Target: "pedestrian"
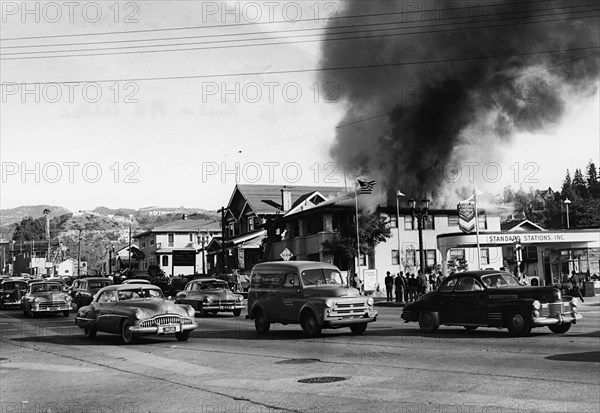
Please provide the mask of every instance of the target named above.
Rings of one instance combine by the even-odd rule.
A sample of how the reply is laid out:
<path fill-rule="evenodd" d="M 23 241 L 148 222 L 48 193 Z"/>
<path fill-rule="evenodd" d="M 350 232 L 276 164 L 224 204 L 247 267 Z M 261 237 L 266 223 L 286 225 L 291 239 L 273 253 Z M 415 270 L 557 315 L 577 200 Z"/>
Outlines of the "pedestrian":
<path fill-rule="evenodd" d="M 425 294 L 426 292 L 428 280 L 426 275 L 424 274 L 423 274 L 422 270 L 418 270 L 417 280 L 418 288 L 418 295 L 419 297 Z"/>
<path fill-rule="evenodd" d="M 409 301 L 411 302 L 415 301 L 417 297 L 418 287 L 418 282 L 416 278 L 414 273 L 412 273 L 411 272 L 409 280 L 408 278 L 409 297 Z"/>
<path fill-rule="evenodd" d="M 355 287 L 359 290 L 359 294 L 362 295 L 363 295 L 363 282 L 362 282 L 357 274 L 354 278 Z"/>
<path fill-rule="evenodd" d="M 573 270 L 572 272 L 571 279 L 572 289 L 572 293 L 574 296 L 578 296 L 580 298 L 581 302 L 585 302 L 581 292 L 580 285 L 580 279 L 577 273 Z"/>
<path fill-rule="evenodd" d="M 393 301 L 393 292 L 394 280 L 390 273 L 390 271 L 387 271 L 387 274 L 385 278 L 385 284 L 387 299 L 388 302 Z"/>
<path fill-rule="evenodd" d="M 406 287 L 406 283 L 403 276 L 403 272 L 402 271 L 397 274 L 397 275 L 394 281 L 395 285 L 396 301 L 397 303 L 401 303 L 404 302 L 403 298 L 405 294 Z"/>
<path fill-rule="evenodd" d="M 437 279 L 437 275 L 435 270 L 432 270 L 429 275 L 429 291 L 431 291 L 435 290 L 436 286 Z"/>

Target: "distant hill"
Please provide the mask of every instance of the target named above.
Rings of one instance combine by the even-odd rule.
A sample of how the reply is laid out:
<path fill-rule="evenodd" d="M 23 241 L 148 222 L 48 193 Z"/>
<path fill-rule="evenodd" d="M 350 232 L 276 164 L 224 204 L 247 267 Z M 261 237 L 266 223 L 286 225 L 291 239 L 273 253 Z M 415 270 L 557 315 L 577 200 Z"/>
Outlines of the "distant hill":
<path fill-rule="evenodd" d="M 72 212 L 67 209 L 59 206 L 45 205 L 37 205 L 33 206 L 24 206 L 8 209 L 0 209 L 0 226 L 4 227 L 8 225 L 18 223 L 28 216 L 35 218 L 44 217 L 43 211 L 46 209 L 50 209 L 50 218 L 57 217 Z"/>

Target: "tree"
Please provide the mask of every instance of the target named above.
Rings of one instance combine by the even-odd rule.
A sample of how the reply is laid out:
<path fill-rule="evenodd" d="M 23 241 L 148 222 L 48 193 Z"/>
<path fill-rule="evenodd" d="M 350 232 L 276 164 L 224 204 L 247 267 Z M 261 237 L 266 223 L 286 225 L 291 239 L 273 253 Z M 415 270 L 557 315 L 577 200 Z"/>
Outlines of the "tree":
<path fill-rule="evenodd" d="M 376 246 L 391 236 L 391 232 L 386 219 L 381 216 L 377 213 L 359 216 L 359 227 L 360 249 L 361 255 L 369 256 L 373 254 Z M 328 251 L 333 253 L 348 261 L 351 269 L 354 270 L 354 260 L 357 256 L 357 241 L 356 224 L 352 222 L 341 227 L 340 231 L 334 235 L 331 241 L 327 240 L 321 244 Z"/>
<path fill-rule="evenodd" d="M 574 194 L 578 197 L 585 199 L 589 198 L 589 193 L 587 185 L 582 174 L 581 169 L 575 169 L 575 171 L 572 183 L 572 189 Z"/>
<path fill-rule="evenodd" d="M 570 171 L 567 169 L 564 181 L 561 190 L 561 194 L 564 200 L 564 198 L 574 199 L 574 196 L 572 186 L 572 182 L 571 178 Z"/>
<path fill-rule="evenodd" d="M 600 181 L 596 167 L 594 163 L 590 160 L 587 167 L 586 172 L 586 179 L 587 187 L 590 197 L 591 198 L 596 199 L 600 198 Z"/>
<path fill-rule="evenodd" d="M 13 234 L 13 240 L 22 242 L 25 241 L 31 241 L 42 240 L 46 238 L 45 233 L 45 218 L 34 219 L 31 217 L 25 217 L 17 226 Z"/>

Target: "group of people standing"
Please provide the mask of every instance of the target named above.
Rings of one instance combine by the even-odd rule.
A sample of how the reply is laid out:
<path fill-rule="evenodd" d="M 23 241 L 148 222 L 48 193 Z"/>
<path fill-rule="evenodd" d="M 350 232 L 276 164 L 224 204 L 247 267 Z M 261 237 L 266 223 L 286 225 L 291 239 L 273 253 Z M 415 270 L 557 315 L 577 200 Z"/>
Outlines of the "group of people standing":
<path fill-rule="evenodd" d="M 420 269 L 417 274 L 411 273 L 404 274 L 401 270 L 395 277 L 388 271 L 385 278 L 385 285 L 388 302 L 393 301 L 400 303 L 416 301 L 419 297 L 436 288 L 441 281 L 443 277 L 439 276 L 434 272 L 426 275 Z"/>

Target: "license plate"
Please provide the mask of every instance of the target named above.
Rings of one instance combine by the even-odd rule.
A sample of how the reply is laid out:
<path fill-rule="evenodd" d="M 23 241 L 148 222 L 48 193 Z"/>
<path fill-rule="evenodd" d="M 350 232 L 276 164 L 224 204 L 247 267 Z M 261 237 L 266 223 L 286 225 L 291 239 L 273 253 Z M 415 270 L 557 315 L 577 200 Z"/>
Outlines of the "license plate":
<path fill-rule="evenodd" d="M 52 306 L 51 311 L 57 311 L 60 309 L 57 307 L 53 307 Z"/>
<path fill-rule="evenodd" d="M 226 309 L 233 309 L 233 306 L 231 305 L 224 305 L 223 308 Z"/>
<path fill-rule="evenodd" d="M 179 327 L 177 326 L 164 326 L 163 328 L 162 326 L 162 331 L 164 334 L 168 334 L 172 333 L 179 332 Z"/>

